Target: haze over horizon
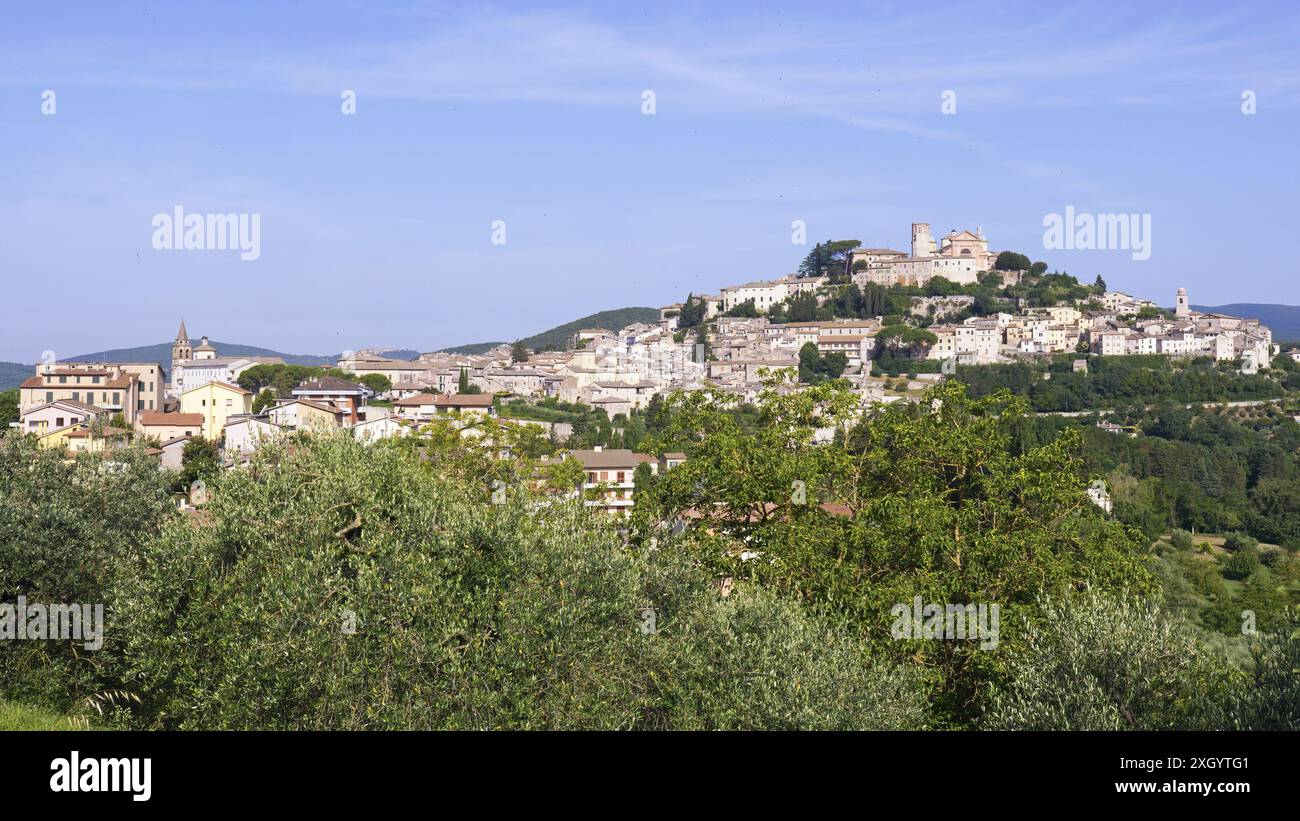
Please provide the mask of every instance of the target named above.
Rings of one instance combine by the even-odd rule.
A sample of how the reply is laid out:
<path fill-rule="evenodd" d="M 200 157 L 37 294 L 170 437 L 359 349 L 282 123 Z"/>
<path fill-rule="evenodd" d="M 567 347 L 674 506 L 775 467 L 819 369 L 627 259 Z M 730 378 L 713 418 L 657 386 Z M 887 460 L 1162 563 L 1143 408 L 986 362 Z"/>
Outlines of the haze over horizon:
<path fill-rule="evenodd" d="M 1081 3 L 1048 11 L 1033 3 L 894 5 L 879 11 L 844 2 L 790 13 L 778 4 L 665 4 L 654 16 L 588 3 L 495 5 L 409 2 L 260 4 L 237 0 L 221 10 L 85 3 L 8 8 L 0 50 L 0 269 L 5 271 L 0 360 L 33 363 L 46 348 L 71 355 L 169 340 L 183 315 L 191 333 L 306 355 L 384 343 L 424 350 L 528 335 L 604 309 L 670 303 L 731 284 L 789 274 L 817 240 L 855 238 L 867 245 L 908 249 L 910 222 L 929 222 L 936 233 L 982 227 L 992 249 L 1019 251 L 1090 283 L 1099 273 L 1113 287 L 1169 305 L 1181 285 L 1196 304 L 1300 303 L 1285 238 L 1300 221 L 1293 141 L 1300 125 L 1299 9 L 1280 1 L 1250 12 L 1197 2 L 1112 10 Z M 1043 248 L 1043 217 L 1073 207 L 1081 212 L 1150 214 L 1151 259 L 1136 261 L 1128 251 L 1050 251 Z M 237 251 L 155 251 L 153 218 L 181 206 L 186 212 L 260 214 L 260 255 L 244 262 Z M 806 223 L 808 246 L 791 245 L 794 220 Z M 345 90 L 356 93 L 356 114 L 340 111 Z M 56 92 L 56 113 L 42 113 L 45 90 Z M 496 220 L 506 225 L 506 244 L 491 242 Z M 1253 92 L 1257 113 L 1242 113 L 1245 91 Z M 643 114 L 644 91 L 654 91 L 655 112 Z M 951 90 L 956 113 L 940 111 Z"/>

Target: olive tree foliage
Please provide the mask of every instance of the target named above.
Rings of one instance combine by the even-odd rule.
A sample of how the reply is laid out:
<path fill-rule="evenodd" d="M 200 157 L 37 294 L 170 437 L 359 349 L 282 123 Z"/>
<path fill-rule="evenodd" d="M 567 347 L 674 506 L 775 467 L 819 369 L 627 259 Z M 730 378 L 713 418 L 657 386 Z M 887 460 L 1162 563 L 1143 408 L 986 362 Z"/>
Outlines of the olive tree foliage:
<path fill-rule="evenodd" d="M 1245 682 L 1234 691 L 1230 729 L 1273 730 L 1300 730 L 1300 611 L 1293 607 L 1286 610 L 1277 629 L 1259 636 L 1251 645 L 1252 667 Z"/>
<path fill-rule="evenodd" d="M 690 609 L 675 625 L 670 640 L 658 645 L 654 716 L 645 726 L 684 729 L 799 729 L 862 730 L 925 729 L 930 723 L 922 679 L 915 670 L 868 659 L 860 642 L 807 616 L 798 605 L 761 588 L 748 586 L 723 603 Z"/>
<path fill-rule="evenodd" d="M 344 436 L 314 436 L 261 448 L 247 469 L 228 472 L 212 487 L 206 517 L 172 523 L 138 550 L 135 575 L 124 582 L 110 648 L 122 686 L 140 698 L 132 719 L 136 726 L 165 728 L 404 729 L 465 728 L 923 727 L 927 721 L 924 694 L 910 675 L 874 658 L 862 642 L 764 591 L 741 584 L 725 598 L 688 552 L 669 540 L 651 550 L 625 546 L 615 530 L 579 504 L 532 495 L 520 484 L 495 497 L 453 465 L 457 443 L 424 442 L 421 449 L 388 440 L 367 447 Z"/>
<path fill-rule="evenodd" d="M 654 510 L 638 510 L 642 532 L 652 533 L 653 520 L 686 519 L 699 556 L 717 575 L 752 581 L 801 602 L 808 611 L 832 620 L 898 660 L 914 663 L 927 673 L 939 713 L 952 725 L 967 726 L 978 717 L 982 700 L 1018 644 L 1040 598 L 1085 589 L 1150 592 L 1156 585 L 1145 564 L 1147 545 L 1139 533 L 1105 517 L 1089 500 L 1077 435 L 1069 432 L 1035 449 L 1020 445 L 1028 406 L 1007 392 L 971 400 L 960 383 L 950 382 L 929 390 L 920 401 L 865 411 L 844 383 L 829 383 L 790 393 L 776 380 L 760 398 L 757 430 L 743 430 L 731 410 L 735 400 L 722 393 L 677 394 L 664 405 L 671 418 L 657 446 L 685 450 L 689 459 L 658 482 Z M 999 606 L 1001 639 L 996 647 L 942 639 L 894 639 L 892 607 L 912 603 L 917 595 L 926 603 Z"/>
<path fill-rule="evenodd" d="M 1010 660 L 1006 681 L 992 697 L 984 727 L 991 729 L 1074 730 L 1181 730 L 1225 728 L 1231 724 L 1232 700 L 1245 684 L 1244 677 L 1200 642 L 1196 629 L 1179 617 L 1164 613 L 1154 601 L 1091 594 L 1057 599 L 1045 604 L 1023 650 Z"/>
<path fill-rule="evenodd" d="M 1289 608 L 1276 631 L 1250 637 L 1250 662 L 1244 670 L 1226 661 L 1195 625 L 1149 600 L 1089 594 L 1047 603 L 1024 651 L 1012 660 L 1007 678 L 991 700 L 984 726 L 990 729 L 1100 730 L 1226 729 L 1247 730 L 1300 730 L 1300 614 Z"/>
<path fill-rule="evenodd" d="M 128 560 L 139 544 L 153 536 L 176 512 L 167 489 L 169 478 L 158 470 L 156 461 L 138 448 L 123 449 L 109 458 L 85 453 L 69 460 L 61 451 L 40 448 L 32 437 L 0 436 L 0 603 L 16 604 L 21 595 L 28 604 L 103 605 L 109 619 L 116 606 L 114 591 L 117 581 L 131 570 Z M 113 687 L 100 652 L 86 650 L 80 640 L 14 641 L 0 641 L 0 697 L 67 711 Z"/>

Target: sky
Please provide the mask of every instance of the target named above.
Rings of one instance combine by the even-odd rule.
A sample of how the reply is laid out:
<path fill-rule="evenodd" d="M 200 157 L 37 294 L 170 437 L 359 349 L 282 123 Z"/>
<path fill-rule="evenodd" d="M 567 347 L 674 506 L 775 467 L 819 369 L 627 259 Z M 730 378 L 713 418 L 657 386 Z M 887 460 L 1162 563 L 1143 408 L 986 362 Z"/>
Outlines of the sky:
<path fill-rule="evenodd" d="M 23 362 L 170 340 L 183 316 L 191 335 L 306 354 L 385 346 L 429 350 L 477 341 L 516 339 L 600 310 L 678 302 L 688 294 L 791 273 L 816 240 L 845 239 L 907 251 L 912 222 L 929 222 L 935 234 L 981 227 L 993 250 L 1015 250 L 1076 276 L 1171 305 L 1176 287 L 1187 287 L 1195 304 L 1300 303 L 1294 233 L 1299 223 L 1300 7 L 1293 3 L 817 3 L 511 4 L 398 2 L 27 3 L 0 1 L 0 360 Z M 1150 219 L 1150 249 L 1046 249 L 1044 220 L 1069 208 L 1084 214 L 1138 214 Z M 156 217 L 244 213 L 261 225 L 256 260 L 232 250 L 158 248 Z M 805 226 L 808 245 L 796 244 L 795 221 Z"/>

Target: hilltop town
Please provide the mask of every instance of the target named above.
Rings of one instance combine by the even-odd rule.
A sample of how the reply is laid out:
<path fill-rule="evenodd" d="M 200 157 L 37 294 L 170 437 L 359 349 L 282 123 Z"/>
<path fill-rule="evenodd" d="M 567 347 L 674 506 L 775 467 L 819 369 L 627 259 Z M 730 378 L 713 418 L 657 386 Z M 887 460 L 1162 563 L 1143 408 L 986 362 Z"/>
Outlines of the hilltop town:
<path fill-rule="evenodd" d="M 521 343 L 500 345 L 480 354 L 426 352 L 411 360 L 385 358 L 370 351 L 345 352 L 331 369 L 289 365 L 275 356 L 223 356 L 204 335 L 195 346 L 182 320 L 166 362 L 45 362 L 19 388 L 19 418 L 10 428 L 68 452 L 105 451 L 138 437 L 168 470 L 180 470 L 187 443 L 199 439 L 214 444 L 226 466 L 243 464 L 262 442 L 300 430 L 346 429 L 363 441 L 419 434 L 421 427 L 442 416 L 469 433 L 481 419 L 535 426 L 560 447 L 573 435 L 573 424 L 525 412 L 532 405 L 587 409 L 613 421 L 629 418 L 672 392 L 712 388 L 752 403 L 783 369 L 794 375 L 780 390 L 831 379 L 847 379 L 865 407 L 916 398 L 920 390 L 967 368 L 1075 354 L 1074 370 L 1087 369 L 1088 357 L 1143 355 L 1231 362 L 1244 375 L 1266 367 L 1275 353 L 1271 331 L 1256 319 L 1194 311 L 1184 288 L 1177 289 L 1172 310 L 1106 287 L 1100 278 L 1089 287 L 1014 253 L 990 251 L 983 231 L 952 231 L 936 243 L 928 224 L 914 223 L 910 252 L 858 246 L 854 241 L 818 245 L 798 274 L 728 286 L 660 308 L 658 320 L 614 328 L 583 328 L 573 333 L 562 350 L 529 350 Z M 642 463 L 664 471 L 685 457 L 681 454 L 650 455 L 599 447 L 567 451 L 589 472 L 590 484 L 611 483 L 615 491 L 600 506 L 617 510 L 631 505 L 632 476 Z"/>

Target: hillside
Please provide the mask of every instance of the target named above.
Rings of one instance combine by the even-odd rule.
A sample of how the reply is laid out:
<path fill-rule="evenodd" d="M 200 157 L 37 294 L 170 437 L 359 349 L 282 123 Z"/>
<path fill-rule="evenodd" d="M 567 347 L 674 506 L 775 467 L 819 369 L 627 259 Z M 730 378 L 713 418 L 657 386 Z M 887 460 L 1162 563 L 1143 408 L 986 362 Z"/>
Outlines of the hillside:
<path fill-rule="evenodd" d="M 624 307 L 624 308 L 602 311 L 541 332 L 522 340 L 527 347 L 535 351 L 546 349 L 563 350 L 569 337 L 576 331 L 583 328 L 601 327 L 612 331 L 616 331 L 630 324 L 640 322 L 653 323 L 659 319 L 659 310 L 651 307 Z M 469 354 L 481 353 L 503 343 L 499 341 L 476 343 L 443 349 L 443 352 Z"/>
<path fill-rule="evenodd" d="M 16 387 L 27 378 L 35 373 L 34 365 L 25 365 L 9 362 L 0 362 L 0 391 Z"/>
<path fill-rule="evenodd" d="M 166 342 L 152 345 L 102 351 L 67 357 L 65 361 L 154 362 L 161 363 L 165 369 L 170 369 L 172 342 Z M 289 354 L 254 346 L 211 341 L 220 356 L 258 356 L 281 357 L 287 364 L 304 365 L 333 365 L 337 360 L 337 356 L 326 356 Z"/>
<path fill-rule="evenodd" d="M 1300 306 L 1277 304 L 1243 303 L 1234 303 L 1218 306 L 1209 306 L 1193 305 L 1194 310 L 1226 314 L 1244 317 L 1257 318 L 1272 330 L 1274 342 L 1293 341 L 1300 341 Z"/>
<path fill-rule="evenodd" d="M 166 371 L 170 370 L 171 356 L 171 342 L 152 345 L 102 351 L 68 357 L 65 361 L 74 362 L 97 361 L 120 362 L 159 362 Z M 338 356 L 288 354 L 255 346 L 226 343 L 213 341 L 213 345 L 221 356 L 259 356 L 280 357 L 286 364 L 301 365 L 333 365 L 338 361 Z M 0 362 L 0 390 L 16 387 L 24 380 L 33 375 L 35 366 L 9 362 Z M 418 357 L 419 352 L 412 349 L 394 349 L 381 352 L 379 355 L 394 359 L 412 360 Z"/>

